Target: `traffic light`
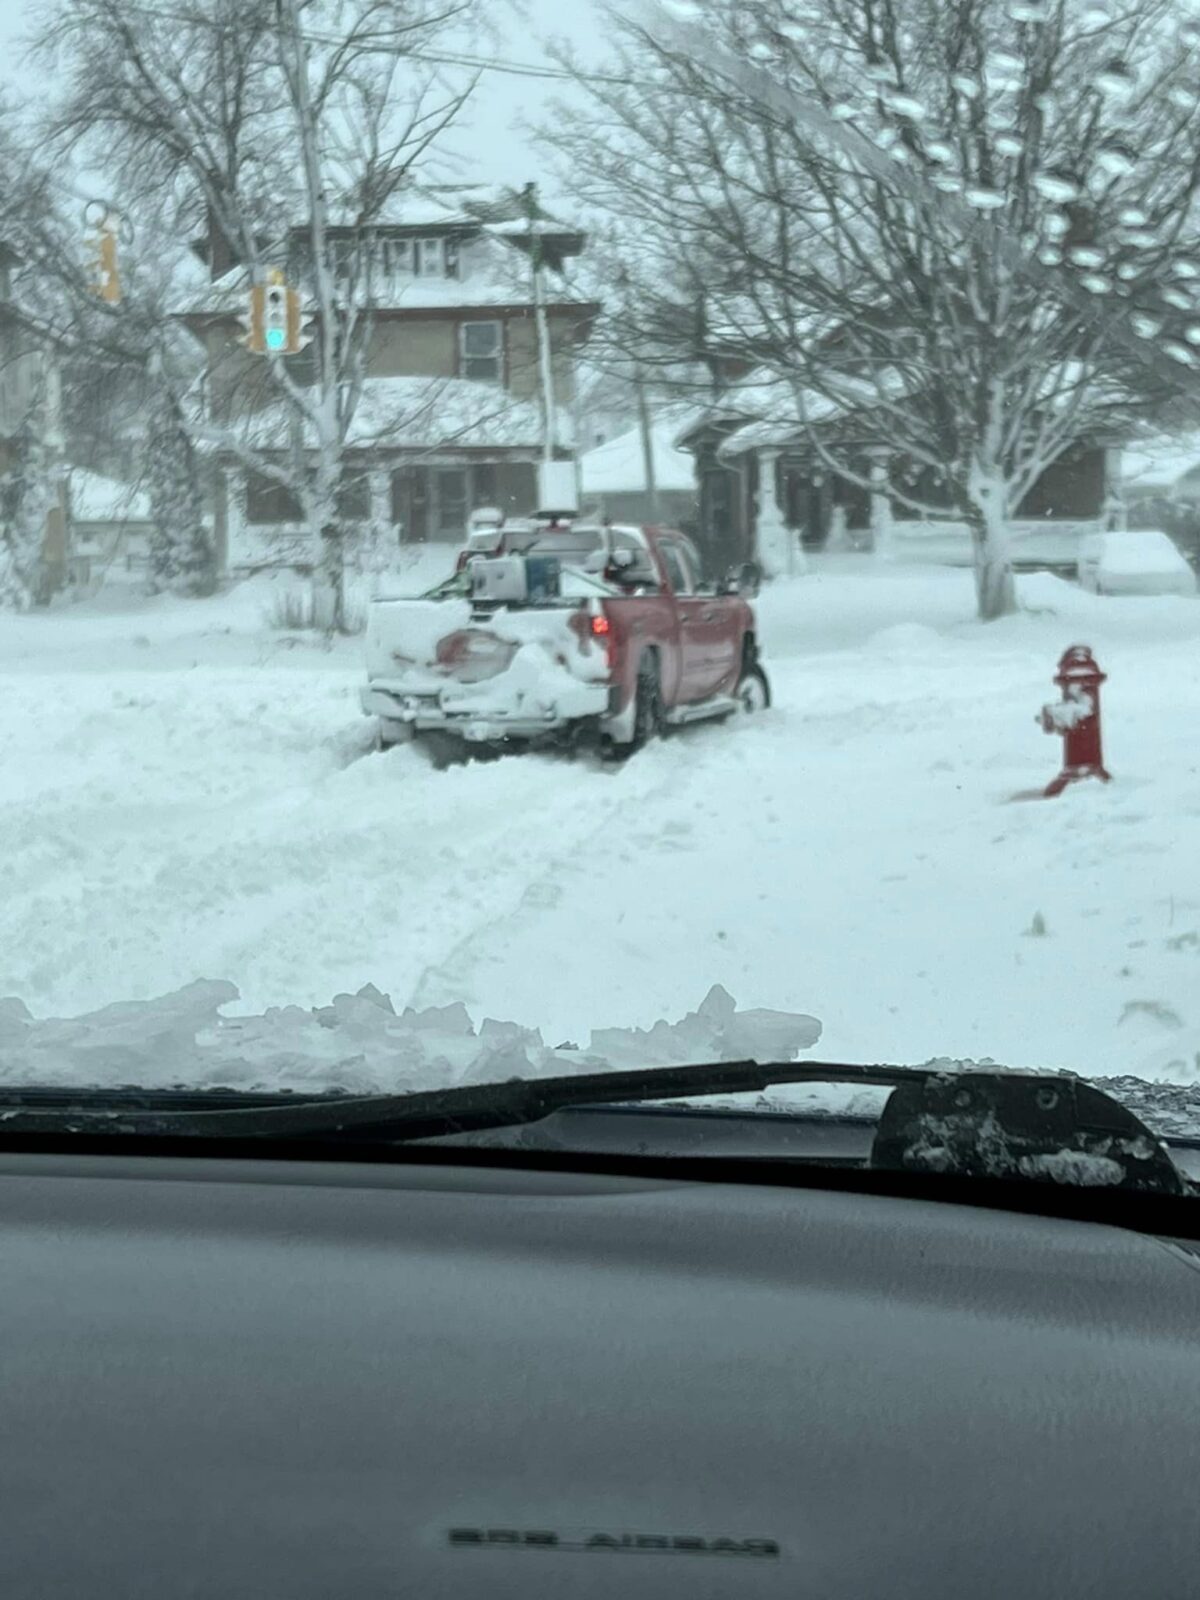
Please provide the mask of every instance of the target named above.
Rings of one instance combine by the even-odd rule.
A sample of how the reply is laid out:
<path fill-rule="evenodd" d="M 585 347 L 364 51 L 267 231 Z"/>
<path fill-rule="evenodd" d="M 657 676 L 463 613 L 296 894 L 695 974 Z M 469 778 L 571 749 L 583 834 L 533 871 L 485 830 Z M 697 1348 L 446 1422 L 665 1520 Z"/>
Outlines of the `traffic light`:
<path fill-rule="evenodd" d="M 121 294 L 118 261 L 118 243 L 116 230 L 106 221 L 87 242 L 91 259 L 90 286 L 93 292 L 110 305 L 120 302 Z"/>
<path fill-rule="evenodd" d="M 265 284 L 254 284 L 248 288 L 245 306 L 238 319 L 245 331 L 239 340 L 251 353 L 289 355 L 297 353 L 311 341 L 307 323 L 302 314 L 300 291 L 287 285 L 280 269 L 271 269 Z"/>
<path fill-rule="evenodd" d="M 264 293 L 263 328 L 263 341 L 266 350 L 273 353 L 288 354 L 288 291 L 281 274 L 275 269 L 270 275 Z"/>

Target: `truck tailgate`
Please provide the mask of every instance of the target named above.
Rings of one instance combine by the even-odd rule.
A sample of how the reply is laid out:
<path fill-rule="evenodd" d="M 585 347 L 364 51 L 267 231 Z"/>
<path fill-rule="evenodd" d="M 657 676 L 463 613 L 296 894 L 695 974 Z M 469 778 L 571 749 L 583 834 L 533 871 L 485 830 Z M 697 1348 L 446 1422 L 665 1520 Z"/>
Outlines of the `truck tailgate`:
<path fill-rule="evenodd" d="M 480 607 L 463 598 L 379 600 L 371 605 L 367 635 L 368 693 L 363 706 L 376 714 L 412 721 L 419 726 L 446 726 L 471 719 L 480 724 L 496 723 L 493 733 L 520 724 L 523 732 L 602 713 L 607 707 L 608 663 L 603 641 L 591 635 L 589 603 L 569 602 L 559 605 Z"/>

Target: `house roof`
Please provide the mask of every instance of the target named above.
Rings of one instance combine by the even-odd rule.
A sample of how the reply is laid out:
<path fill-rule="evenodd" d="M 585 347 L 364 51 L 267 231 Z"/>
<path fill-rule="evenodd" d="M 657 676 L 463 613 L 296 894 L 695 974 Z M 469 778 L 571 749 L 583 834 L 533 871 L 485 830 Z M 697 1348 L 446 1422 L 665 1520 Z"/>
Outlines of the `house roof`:
<path fill-rule="evenodd" d="M 369 227 L 376 232 L 393 235 L 450 234 L 502 240 L 506 247 L 524 248 L 532 235 L 540 240 L 547 263 L 560 271 L 565 258 L 583 253 L 587 234 L 540 209 L 532 220 L 525 213 L 523 197 L 512 191 L 498 191 L 492 186 L 463 184 L 437 189 L 399 189 L 372 211 Z M 357 195 L 352 191 L 335 195 L 327 202 L 326 223 L 333 235 L 344 235 L 360 228 L 361 207 Z M 212 239 L 208 233 L 191 241 L 191 252 L 202 262 L 209 262 Z M 307 235 L 307 225 L 299 222 L 289 230 L 292 237 Z"/>
<path fill-rule="evenodd" d="M 900 370 L 887 367 L 870 379 L 851 373 L 831 373 L 822 392 L 799 384 L 785 375 L 758 368 L 730 387 L 702 412 L 694 414 L 675 435 L 675 444 L 682 445 L 703 426 L 719 425 L 726 430 L 717 452 L 725 460 L 759 448 L 782 448 L 794 442 L 806 428 L 857 411 L 868 411 L 884 397 L 891 402 L 904 396 L 908 381 Z"/>
<path fill-rule="evenodd" d="M 1176 487 L 1200 466 L 1200 432 L 1178 435 L 1157 435 L 1133 441 L 1122 450 L 1121 475 L 1123 487 L 1140 492 L 1168 491 Z"/>
<path fill-rule="evenodd" d="M 529 401 L 519 400 L 497 385 L 459 378 L 389 377 L 366 380 L 345 440 L 347 448 L 415 451 L 465 449 L 538 449 L 542 443 L 541 409 Z M 264 451 L 286 449 L 291 411 L 286 400 L 249 415 L 238 427 L 237 438 L 247 448 Z M 564 449 L 572 446 L 569 418 L 559 411 L 556 443 Z M 211 449 L 221 452 L 222 430 L 212 427 L 207 438 Z M 312 448 L 316 436 L 307 424 L 305 446 Z"/>
<path fill-rule="evenodd" d="M 441 195 L 431 191 L 398 190 L 391 195 L 376 212 L 374 220 L 378 225 L 388 227 L 427 227 L 440 229 L 457 225 L 478 227 L 478 218 L 462 204 L 462 197 L 474 191 L 465 188 L 460 195 Z M 358 204 L 355 196 L 349 194 L 334 197 L 326 207 L 329 224 L 336 227 L 353 227 L 357 220 Z"/>
<path fill-rule="evenodd" d="M 381 311 L 447 310 L 461 308 L 531 308 L 532 294 L 528 266 L 506 246 L 491 240 L 482 240 L 472 247 L 471 258 L 462 258 L 465 269 L 461 278 L 400 276 L 375 284 L 374 310 Z M 173 299 L 172 313 L 186 319 L 233 316 L 242 311 L 251 276 L 248 267 L 238 264 L 213 281 L 190 273 L 190 281 L 181 281 Z M 552 314 L 567 310 L 594 315 L 600 308 L 557 276 L 546 285 L 545 308 Z M 311 312 L 314 303 L 308 297 L 305 308 Z"/>
<path fill-rule="evenodd" d="M 641 432 L 636 428 L 623 433 L 583 454 L 580 458 L 581 483 L 584 495 L 643 492 L 647 489 Z M 651 428 L 653 462 L 656 488 L 665 491 L 692 491 L 695 487 L 695 465 L 692 456 L 674 444 L 682 422 L 677 415 L 657 418 Z"/>
<path fill-rule="evenodd" d="M 149 499 L 145 492 L 137 486 L 86 469 L 72 468 L 69 475 L 69 501 L 71 518 L 76 522 L 114 522 L 147 521 L 151 516 Z"/>

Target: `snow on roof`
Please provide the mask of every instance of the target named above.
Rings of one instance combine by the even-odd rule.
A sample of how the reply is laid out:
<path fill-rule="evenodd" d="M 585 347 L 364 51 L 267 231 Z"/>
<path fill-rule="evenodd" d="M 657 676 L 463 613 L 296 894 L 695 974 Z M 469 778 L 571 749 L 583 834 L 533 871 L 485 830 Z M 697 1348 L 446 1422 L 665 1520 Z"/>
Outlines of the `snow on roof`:
<path fill-rule="evenodd" d="M 117 522 L 148 521 L 151 515 L 149 499 L 145 492 L 136 486 L 84 469 L 72 469 L 69 475 L 69 492 L 71 516 L 75 522 Z"/>
<path fill-rule="evenodd" d="M 1191 472 L 1200 466 L 1200 432 L 1176 436 L 1157 436 L 1135 441 L 1122 449 L 1121 476 L 1124 488 L 1145 491 L 1155 488 L 1168 489 L 1174 487 Z"/>
<path fill-rule="evenodd" d="M 345 439 L 348 448 L 422 450 L 457 448 L 539 448 L 542 441 L 542 418 L 537 404 L 517 399 L 498 385 L 459 378 L 389 377 L 366 380 Z M 249 449 L 284 450 L 288 436 L 289 402 L 281 401 L 247 417 L 237 431 L 238 442 Z M 569 417 L 558 412 L 558 445 L 571 448 Z M 221 450 L 223 432 L 213 429 L 208 436 L 212 448 Z M 306 442 L 311 449 L 316 437 L 308 426 Z"/>
<path fill-rule="evenodd" d="M 580 459 L 582 490 L 585 495 L 644 491 L 646 487 L 641 431 L 636 427 L 584 453 Z M 674 441 L 680 430 L 679 418 L 664 417 L 654 420 L 651 430 L 653 459 L 656 487 L 664 491 L 691 491 L 695 489 L 695 467 L 692 455 L 675 447 Z"/>
<path fill-rule="evenodd" d="M 398 190 L 384 203 L 372 219 L 381 226 L 446 228 L 458 225 L 477 225 L 477 219 L 458 202 L 429 193 Z M 353 226 L 358 219 L 360 208 L 356 197 L 351 194 L 333 200 L 326 211 L 331 226 Z"/>
<path fill-rule="evenodd" d="M 493 260 L 486 270 L 468 272 L 458 278 L 397 275 L 374 285 L 374 308 L 392 310 L 444 309 L 462 307 L 533 307 L 527 264 Z M 178 294 L 172 308 L 176 315 L 235 314 L 242 312 L 251 276 L 245 266 L 237 266 L 215 280 Z M 582 309 L 592 303 L 563 280 L 555 278 L 548 284 L 545 302 L 548 312 L 563 307 Z M 305 311 L 312 313 L 314 301 L 305 297 Z"/>
<path fill-rule="evenodd" d="M 373 215 L 373 225 L 388 227 L 425 227 L 441 229 L 484 226 L 491 232 L 528 234 L 530 227 L 522 197 L 512 191 L 498 190 L 492 185 L 479 183 L 396 190 Z M 333 201 L 327 213 L 332 226 L 356 226 L 360 210 L 356 195 L 351 192 Z M 539 216 L 532 222 L 533 231 L 543 235 L 574 235 L 578 230 L 543 210 L 539 204 Z"/>
<path fill-rule="evenodd" d="M 750 419 L 724 439 L 718 449 L 718 455 L 725 458 L 738 455 L 752 449 L 782 446 L 793 440 L 805 425 L 827 420 L 843 409 L 826 396 L 807 389 L 798 390 L 778 377 L 757 380 L 753 374 L 746 385 L 738 385 L 736 398 L 732 395 L 726 417 L 745 416 Z"/>
<path fill-rule="evenodd" d="M 873 377 L 839 371 L 827 374 L 822 392 L 799 384 L 789 376 L 759 368 L 731 387 L 702 413 L 692 415 L 674 435 L 677 445 L 694 431 L 699 422 L 742 422 L 719 444 L 718 455 L 727 458 L 758 448 L 781 447 L 793 441 L 805 427 L 859 408 L 868 409 L 883 399 L 896 400 L 906 391 L 908 379 L 895 368 L 880 369 Z"/>

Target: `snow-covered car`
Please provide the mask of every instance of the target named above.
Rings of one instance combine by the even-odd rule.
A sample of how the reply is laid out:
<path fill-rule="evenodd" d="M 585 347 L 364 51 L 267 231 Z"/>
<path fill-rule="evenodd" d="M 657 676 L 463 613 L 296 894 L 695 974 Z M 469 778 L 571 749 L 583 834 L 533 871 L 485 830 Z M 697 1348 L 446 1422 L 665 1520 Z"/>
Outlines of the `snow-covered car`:
<path fill-rule="evenodd" d="M 1077 571 L 1079 586 L 1093 593 L 1111 595 L 1194 595 L 1197 591 L 1196 575 L 1167 533 L 1156 530 L 1105 531 L 1085 537 L 1079 548 Z"/>

